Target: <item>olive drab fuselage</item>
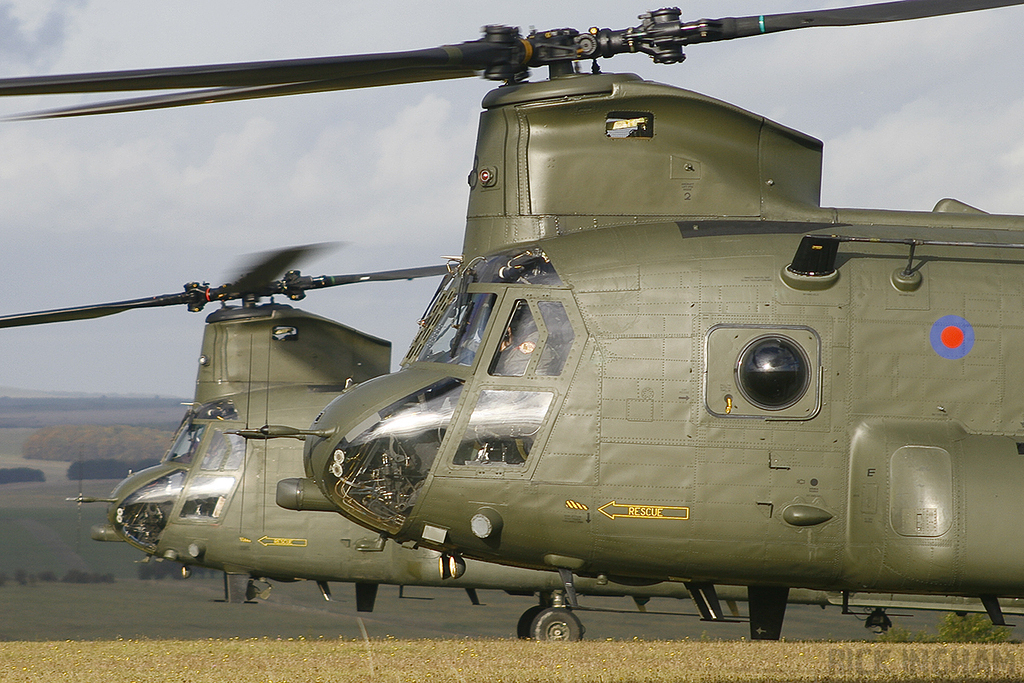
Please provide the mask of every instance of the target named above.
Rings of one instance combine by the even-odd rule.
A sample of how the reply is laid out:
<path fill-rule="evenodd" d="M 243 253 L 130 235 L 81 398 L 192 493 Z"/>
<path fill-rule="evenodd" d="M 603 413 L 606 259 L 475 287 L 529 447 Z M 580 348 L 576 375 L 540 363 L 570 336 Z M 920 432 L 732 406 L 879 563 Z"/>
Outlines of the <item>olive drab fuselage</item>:
<path fill-rule="evenodd" d="M 705 96 L 624 76 L 599 74 L 500 88 L 485 98 L 473 171 L 462 269 L 435 298 L 401 371 L 354 387 L 332 402 L 312 427 L 336 431 L 306 442 L 306 472 L 347 515 L 396 539 L 468 557 L 530 567 L 568 569 L 576 574 L 877 592 L 1024 596 L 1024 454 L 1024 366 L 1018 359 L 1023 340 L 1024 218 L 986 215 L 952 200 L 928 213 L 820 208 L 821 144 L 812 138 Z M 793 262 L 805 235 L 822 236 L 807 253 L 824 253 L 825 268 Z"/>
<path fill-rule="evenodd" d="M 195 397 L 167 454 L 159 465 L 130 475 L 112 492 L 107 538 L 125 541 L 158 558 L 260 577 L 326 579 L 339 576 L 339 550 L 350 549 L 344 565 L 348 576 L 360 579 L 359 566 L 369 566 L 371 577 L 378 559 L 356 549 L 377 540 L 371 532 L 360 530 L 331 513 L 301 513 L 278 508 L 274 502 L 277 480 L 301 474 L 299 443 L 293 440 L 247 440 L 234 432 L 255 425 L 309 421 L 329 398 L 339 394 L 349 377 L 364 380 L 389 370 L 390 344 L 327 319 L 286 306 L 272 305 L 221 309 L 208 316 L 199 363 Z M 403 564 L 392 563 L 394 574 L 401 575 Z"/>
<path fill-rule="evenodd" d="M 187 410 L 173 443 L 159 465 L 129 475 L 111 493 L 107 524 L 96 530 L 97 540 L 125 541 L 150 556 L 192 567 L 218 569 L 243 580 L 240 588 L 226 581 L 228 599 L 246 600 L 245 582 L 251 578 L 291 581 L 296 579 L 357 583 L 357 605 L 362 612 L 372 608 L 373 600 L 364 601 L 365 588 L 382 584 L 510 590 L 521 594 L 550 593 L 562 586 L 556 574 L 470 561 L 464 577 L 444 580 L 438 571 L 438 553 L 425 548 L 409 549 L 384 541 L 379 534 L 344 519 L 327 500 L 309 498 L 317 491 L 302 491 L 302 506 L 294 499 L 283 508 L 279 484 L 297 481 L 303 473 L 301 440 L 245 438 L 236 432 L 268 424 L 308 425 L 328 401 L 342 392 L 350 380 L 363 382 L 390 370 L 390 343 L 290 306 L 270 304 L 217 310 L 207 318 L 194 401 Z M 582 594 L 687 597 L 689 591 L 680 584 L 625 586 L 607 581 L 588 581 L 578 586 Z M 801 600 L 825 604 L 826 596 L 804 595 Z"/>

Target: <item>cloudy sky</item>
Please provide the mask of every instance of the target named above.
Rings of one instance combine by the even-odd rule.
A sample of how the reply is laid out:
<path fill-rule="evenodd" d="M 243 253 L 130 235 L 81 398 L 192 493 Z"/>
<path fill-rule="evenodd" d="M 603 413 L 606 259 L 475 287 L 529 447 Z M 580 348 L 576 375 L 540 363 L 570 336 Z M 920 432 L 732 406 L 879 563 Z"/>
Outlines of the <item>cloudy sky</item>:
<path fill-rule="evenodd" d="M 230 280 L 244 255 L 292 244 L 338 241 L 346 245 L 301 267 L 308 274 L 359 272 L 431 264 L 460 250 L 479 101 L 491 86 L 480 79 L 57 121 L 0 122 L 0 254 L 4 283 L 0 315 L 176 292 L 189 280 Z M 1024 7 L 891 25 L 802 31 L 690 48 L 684 65 L 656 66 L 643 56 L 622 56 L 604 64 L 605 71 L 628 71 L 721 98 L 824 140 L 823 205 L 926 210 L 947 195 L 995 213 L 1024 213 L 1024 50 L 1019 39 Z M 496 23 L 539 28 L 636 25 L 636 14 L 655 7 L 618 2 L 482 1 L 359 3 L 333 0 L 127 2 L 109 0 L 0 0 L 0 77 L 405 50 L 475 39 L 482 24 Z M 0 331 L 0 386 L 52 391 L 191 396 L 203 318 L 175 308 L 132 312 L 99 320 Z M 355 285 L 311 294 L 302 307 L 394 341 L 396 361 L 404 353 L 434 282 Z M 702 1 L 685 2 L 685 19 L 841 7 L 825 0 Z M 74 99 L 17 98 L 0 102 L 0 115 L 73 103 Z"/>

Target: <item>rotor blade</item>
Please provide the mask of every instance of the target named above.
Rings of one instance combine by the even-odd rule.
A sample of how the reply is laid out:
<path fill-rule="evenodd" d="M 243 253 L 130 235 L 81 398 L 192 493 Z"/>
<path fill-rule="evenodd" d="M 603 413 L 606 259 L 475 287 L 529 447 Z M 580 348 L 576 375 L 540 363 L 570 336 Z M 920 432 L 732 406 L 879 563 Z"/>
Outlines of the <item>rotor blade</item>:
<path fill-rule="evenodd" d="M 185 293 L 178 293 L 123 301 L 59 309 L 4 316 L 0 317 L 0 328 L 7 328 L 57 322 L 99 318 L 138 308 L 169 306 L 187 303 L 188 299 Z"/>
<path fill-rule="evenodd" d="M 371 273 L 330 276 L 323 276 L 315 279 L 326 281 L 319 287 L 327 287 L 353 283 L 373 281 L 382 281 L 405 280 L 444 275 L 448 273 L 449 269 L 447 265 L 437 265 L 375 272 Z"/>
<path fill-rule="evenodd" d="M 317 244 L 302 245 L 250 255 L 251 262 L 242 268 L 240 273 L 227 287 L 242 294 L 251 293 L 259 293 L 275 280 L 279 278 L 294 265 L 311 254 L 324 251 L 336 247 L 338 243 L 315 243 Z"/>
<path fill-rule="evenodd" d="M 209 88 L 255 88 L 269 86 L 320 83 L 334 83 L 325 89 L 339 89 L 338 80 L 351 83 L 340 87 L 367 87 L 432 80 L 435 73 L 452 74 L 456 77 L 469 76 L 495 62 L 508 59 L 510 48 L 506 45 L 483 41 L 471 41 L 457 45 L 401 52 L 211 65 L 0 79 L 0 96 L 56 94 Z"/>
<path fill-rule="evenodd" d="M 696 38 L 691 42 L 710 42 L 803 28 L 829 26 L 851 26 L 909 20 L 955 14 L 1024 4 L 1023 0 L 903 0 L 875 4 L 824 10 L 720 19 L 722 26 L 721 33 L 712 31 L 705 38 Z"/>
<path fill-rule="evenodd" d="M 303 94 L 395 84 L 382 82 L 380 73 L 369 77 L 359 76 L 291 84 L 230 88 L 215 88 L 134 98 L 39 111 L 5 117 L 2 120 L 15 121 L 38 120 L 115 113 L 132 112 L 204 104 Z M 423 82 L 476 76 L 474 71 L 421 71 L 409 70 L 403 72 L 404 82 Z"/>
<path fill-rule="evenodd" d="M 361 282 L 380 281 L 407 280 L 445 275 L 451 272 L 447 265 L 437 265 L 359 274 L 351 274 L 331 276 L 326 275 L 318 276 L 304 276 L 295 271 L 290 272 L 281 280 L 272 284 L 276 287 L 276 293 L 285 294 L 291 298 L 297 300 L 303 297 L 305 291 Z"/>

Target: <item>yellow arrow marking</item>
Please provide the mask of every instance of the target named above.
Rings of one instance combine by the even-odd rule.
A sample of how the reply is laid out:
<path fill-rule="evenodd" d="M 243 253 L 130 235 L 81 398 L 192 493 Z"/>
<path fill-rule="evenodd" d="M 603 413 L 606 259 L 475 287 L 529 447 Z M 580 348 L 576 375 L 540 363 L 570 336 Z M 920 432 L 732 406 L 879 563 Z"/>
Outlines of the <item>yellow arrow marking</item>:
<path fill-rule="evenodd" d="M 687 520 L 689 516 L 689 507 L 678 506 L 620 504 L 614 500 L 602 506 L 598 510 L 611 519 L 623 518 L 640 519 L 662 519 Z"/>
<path fill-rule="evenodd" d="M 297 547 L 307 547 L 307 539 L 272 538 L 265 536 L 258 540 L 259 543 L 264 546 Z"/>

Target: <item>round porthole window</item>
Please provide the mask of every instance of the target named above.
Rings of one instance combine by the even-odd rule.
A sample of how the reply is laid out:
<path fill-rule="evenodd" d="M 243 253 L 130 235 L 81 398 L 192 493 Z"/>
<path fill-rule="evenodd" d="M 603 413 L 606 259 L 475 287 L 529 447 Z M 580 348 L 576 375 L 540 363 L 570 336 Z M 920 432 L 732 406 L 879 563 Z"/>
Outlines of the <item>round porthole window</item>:
<path fill-rule="evenodd" d="M 756 407 L 766 410 L 782 410 L 793 405 L 803 397 L 809 385 L 810 377 L 809 361 L 802 347 L 793 340 L 783 336 L 767 336 L 753 340 L 741 351 L 736 368 L 737 384 L 744 398 Z"/>

